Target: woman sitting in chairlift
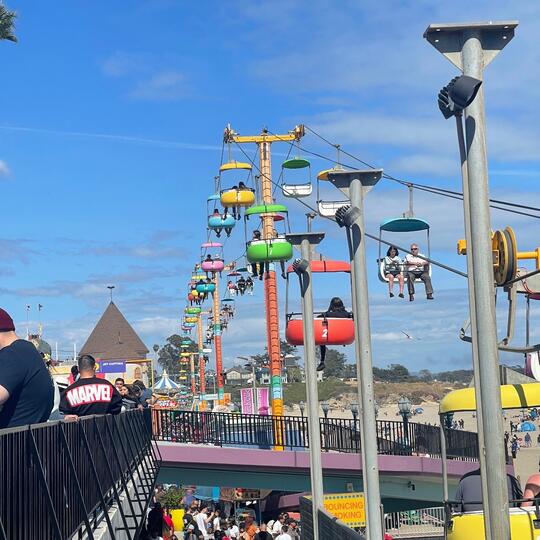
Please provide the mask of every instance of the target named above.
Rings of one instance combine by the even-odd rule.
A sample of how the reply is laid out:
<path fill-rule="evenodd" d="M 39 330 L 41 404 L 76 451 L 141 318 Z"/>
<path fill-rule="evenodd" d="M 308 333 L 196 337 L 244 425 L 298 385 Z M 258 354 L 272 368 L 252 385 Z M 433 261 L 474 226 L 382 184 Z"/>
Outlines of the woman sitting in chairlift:
<path fill-rule="evenodd" d="M 404 291 L 404 277 L 402 269 L 403 262 L 399 256 L 399 251 L 395 246 L 391 245 L 388 249 L 387 253 L 383 261 L 383 270 L 385 278 L 388 279 L 389 293 L 390 298 L 394 297 L 393 289 L 395 278 L 397 278 L 399 283 L 399 297 L 404 299 L 403 289 Z"/>
<path fill-rule="evenodd" d="M 352 318 L 352 313 L 348 312 L 345 308 L 342 300 L 338 297 L 333 297 L 331 300 L 327 311 L 320 314 L 317 318 Z M 320 362 L 317 367 L 317 371 L 323 371 L 325 367 L 326 345 L 320 345 Z"/>

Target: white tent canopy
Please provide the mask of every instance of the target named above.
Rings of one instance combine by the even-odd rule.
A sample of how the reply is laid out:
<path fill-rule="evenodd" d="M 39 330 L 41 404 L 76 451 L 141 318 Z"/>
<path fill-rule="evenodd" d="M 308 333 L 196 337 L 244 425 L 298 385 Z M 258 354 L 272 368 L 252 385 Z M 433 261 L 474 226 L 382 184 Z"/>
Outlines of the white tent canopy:
<path fill-rule="evenodd" d="M 180 385 L 171 380 L 167 373 L 164 369 L 161 379 L 154 385 L 154 390 L 160 392 L 166 392 L 178 390 L 180 387 Z"/>

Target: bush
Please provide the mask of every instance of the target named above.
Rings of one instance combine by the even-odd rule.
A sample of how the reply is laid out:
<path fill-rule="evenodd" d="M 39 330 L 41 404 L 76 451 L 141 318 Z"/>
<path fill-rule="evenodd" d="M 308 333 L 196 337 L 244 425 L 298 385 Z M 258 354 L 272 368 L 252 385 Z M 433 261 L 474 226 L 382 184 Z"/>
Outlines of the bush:
<path fill-rule="evenodd" d="M 164 494 L 160 500 L 160 504 L 165 508 L 173 509 L 177 509 L 182 508 L 181 502 L 184 496 L 184 489 L 177 487 L 170 487 Z"/>

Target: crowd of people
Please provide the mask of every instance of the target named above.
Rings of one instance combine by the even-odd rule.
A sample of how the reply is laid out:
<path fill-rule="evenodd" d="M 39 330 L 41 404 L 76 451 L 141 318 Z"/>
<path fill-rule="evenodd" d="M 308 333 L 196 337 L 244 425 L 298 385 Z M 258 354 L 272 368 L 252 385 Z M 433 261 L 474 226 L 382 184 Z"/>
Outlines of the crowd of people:
<path fill-rule="evenodd" d="M 146 536 L 145 540 L 300 540 L 300 529 L 298 521 L 285 512 L 266 522 L 258 523 L 253 516 L 234 517 L 231 504 L 225 504 L 220 507 L 210 506 L 207 502 L 196 499 L 192 489 L 187 489 L 182 500 L 183 508 L 182 525 L 176 531 L 170 510 L 166 508 L 159 502 L 160 496 L 164 491 L 162 487 L 157 487 L 156 492 L 155 503 L 148 515 Z"/>
<path fill-rule="evenodd" d="M 0 363 L 2 367 L 0 371 L 0 429 L 61 419 L 72 421 L 84 416 L 106 414 L 115 415 L 127 410 L 147 408 L 152 402 L 152 393 L 141 380 L 136 380 L 130 385 L 125 384 L 124 378 L 117 378 L 114 385 L 105 379 L 96 375 L 97 363 L 91 355 L 81 355 L 78 359 L 77 365 L 72 367 L 69 386 L 61 385 L 54 381 L 49 371 L 50 365 L 31 342 L 20 338 L 17 334 L 13 320 L 7 312 L 0 308 Z"/>

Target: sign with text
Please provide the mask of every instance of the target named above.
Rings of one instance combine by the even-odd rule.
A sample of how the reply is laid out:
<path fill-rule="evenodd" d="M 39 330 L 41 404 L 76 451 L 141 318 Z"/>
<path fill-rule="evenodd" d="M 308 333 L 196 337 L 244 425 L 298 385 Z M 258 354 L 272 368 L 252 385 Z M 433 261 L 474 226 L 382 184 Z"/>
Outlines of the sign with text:
<path fill-rule="evenodd" d="M 204 396 L 204 400 L 207 401 L 217 401 L 218 399 L 218 394 L 216 393 L 214 394 L 205 394 Z"/>
<path fill-rule="evenodd" d="M 253 392 L 253 388 L 244 388 L 240 390 L 241 394 L 241 410 L 242 414 L 255 414 L 254 405 Z"/>
<path fill-rule="evenodd" d="M 365 512 L 365 506 L 364 493 L 356 492 L 351 493 L 343 493 L 324 495 L 324 506 L 327 511 L 350 527 L 363 527 L 366 525 Z"/>
<path fill-rule="evenodd" d="M 268 415 L 270 406 L 269 399 L 269 387 L 258 387 L 257 390 L 257 396 L 258 414 L 263 415 Z"/>
<path fill-rule="evenodd" d="M 125 373 L 126 369 L 126 365 L 125 361 L 107 360 L 99 361 L 99 371 L 102 373 Z"/>

